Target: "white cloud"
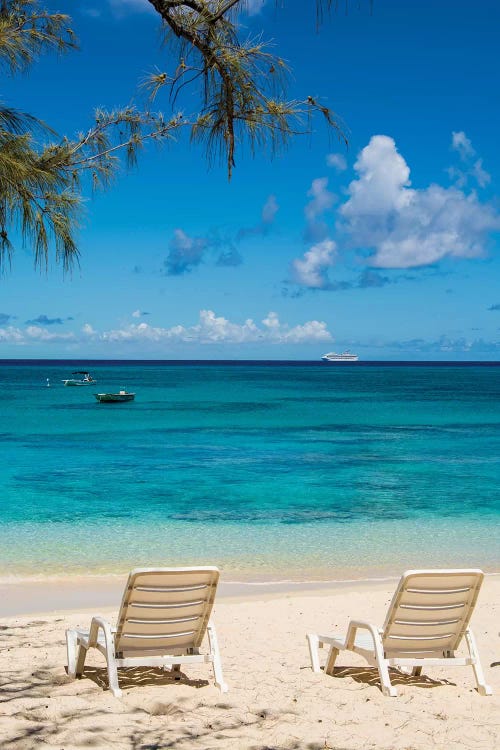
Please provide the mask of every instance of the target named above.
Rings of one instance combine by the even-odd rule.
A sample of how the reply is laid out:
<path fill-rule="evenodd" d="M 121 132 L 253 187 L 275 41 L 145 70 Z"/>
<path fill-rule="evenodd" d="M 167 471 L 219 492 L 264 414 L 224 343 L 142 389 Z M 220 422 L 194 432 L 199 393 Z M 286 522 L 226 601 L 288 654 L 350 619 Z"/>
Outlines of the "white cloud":
<path fill-rule="evenodd" d="M 21 329 L 11 326 L 0 328 L 0 341 L 20 344 L 24 343 L 23 331 Z"/>
<path fill-rule="evenodd" d="M 269 330 L 267 331 L 279 332 L 280 325 L 279 319 L 277 313 L 271 311 L 266 318 L 264 318 L 262 322 L 264 326 Z"/>
<path fill-rule="evenodd" d="M 110 353 L 124 345 L 139 351 L 150 351 L 161 352 L 168 348 L 175 349 L 176 345 L 190 344 L 203 345 L 242 345 L 255 343 L 273 345 L 302 344 L 331 341 L 332 337 L 324 321 L 312 320 L 293 326 L 281 322 L 276 312 L 270 311 L 258 326 L 250 317 L 242 323 L 233 322 L 222 316 L 217 316 L 213 310 L 200 310 L 198 322 L 190 327 L 179 324 L 169 327 L 152 326 L 145 323 L 132 323 L 121 328 L 99 331 L 92 327 L 89 323 L 85 323 L 79 332 L 64 333 L 54 333 L 45 328 L 37 326 L 30 326 L 24 329 L 13 327 L 0 327 L 0 341 L 7 344 L 23 346 L 36 344 L 47 345 L 64 344 L 73 351 L 78 345 L 86 349 L 91 341 L 94 348 L 101 347 Z"/>
<path fill-rule="evenodd" d="M 324 219 L 324 214 L 331 209 L 336 200 L 336 195 L 328 190 L 328 178 L 317 178 L 313 180 L 307 195 L 311 200 L 306 205 L 304 211 L 306 219 L 306 229 L 304 233 L 304 238 L 306 242 L 318 242 L 326 238 L 329 233 L 329 229 Z"/>
<path fill-rule="evenodd" d="M 347 162 L 345 158 L 342 154 L 336 153 L 332 153 L 327 155 L 326 159 L 327 165 L 336 169 L 339 171 L 345 171 L 347 168 Z"/>
<path fill-rule="evenodd" d="M 293 327 L 281 323 L 276 312 L 270 312 L 259 327 L 250 317 L 242 324 L 232 322 L 223 316 L 217 316 L 213 310 L 200 310 L 198 323 L 189 327 L 178 325 L 168 328 L 154 327 L 145 323 L 131 324 L 123 328 L 103 332 L 98 336 L 101 340 L 109 343 L 124 342 L 136 343 L 145 342 L 160 344 L 194 342 L 200 344 L 241 344 L 257 342 L 261 343 L 266 342 L 274 344 L 324 341 L 332 339 L 325 322 L 313 320 Z"/>
<path fill-rule="evenodd" d="M 198 325 L 192 327 L 191 331 L 194 337 L 204 343 L 222 342 L 241 343 L 255 340 L 258 336 L 258 330 L 252 319 L 247 319 L 243 325 L 233 323 L 221 316 L 216 316 L 214 312 L 210 310 L 202 310 L 200 313 L 200 321 Z"/>
<path fill-rule="evenodd" d="M 480 202 L 474 191 L 467 194 L 456 187 L 445 188 L 432 183 L 428 188 L 418 190 L 410 187 L 410 170 L 404 159 L 398 152 L 394 140 L 386 135 L 372 136 L 369 143 L 361 152 L 354 166 L 358 176 L 350 184 L 348 190 L 349 197 L 340 210 L 342 220 L 338 227 L 348 234 L 356 248 L 374 250 L 369 265 L 384 268 L 407 268 L 431 264 L 446 257 L 457 258 L 479 257 L 485 253 L 490 233 L 500 230 L 500 216 L 490 204 Z M 462 134 L 454 134 L 457 148 L 467 148 L 468 139 Z"/>
<path fill-rule="evenodd" d="M 76 340 L 75 334 L 71 332 L 65 333 L 56 333 L 40 326 L 29 326 L 24 329 L 9 326 L 0 328 L 0 341 L 8 343 L 23 345 L 30 343 L 41 342 L 71 342 Z"/>
<path fill-rule="evenodd" d="M 466 135 L 464 131 L 454 132 L 453 130 L 452 135 L 452 149 L 458 152 L 462 160 L 466 160 L 475 155 L 475 151 L 470 140 Z"/>
<path fill-rule="evenodd" d="M 327 273 L 328 268 L 332 266 L 335 259 L 336 245 L 332 240 L 326 239 L 314 245 L 307 251 L 301 259 L 295 259 L 292 263 L 292 281 L 300 285 L 310 288 L 322 289 L 330 287 Z"/>
<path fill-rule="evenodd" d="M 305 215 L 308 221 L 313 221 L 326 211 L 331 208 L 335 200 L 335 195 L 328 190 L 328 178 L 315 178 L 307 194 L 311 199 L 304 209 Z"/>
<path fill-rule="evenodd" d="M 451 179 L 455 181 L 455 186 L 460 188 L 466 185 L 470 177 L 483 189 L 491 180 L 491 175 L 483 168 L 483 158 L 478 158 L 472 163 L 473 158 L 476 156 L 476 151 L 473 147 L 471 141 L 462 130 L 459 132 L 452 132 L 452 141 L 451 148 L 459 153 L 460 158 L 463 163 L 463 168 L 459 169 L 453 166 L 448 168 L 448 173 Z"/>
<path fill-rule="evenodd" d="M 491 182 L 491 177 L 489 173 L 483 168 L 483 159 L 478 159 L 473 165 L 471 169 L 471 174 L 476 180 L 480 187 L 484 187 Z"/>
<path fill-rule="evenodd" d="M 71 341 L 75 339 L 75 333 L 54 333 L 40 326 L 28 326 L 25 330 L 25 335 L 28 339 L 42 341 L 52 341 L 56 342 Z"/>
<path fill-rule="evenodd" d="M 301 325 L 295 326 L 284 334 L 284 340 L 291 343 L 305 343 L 317 341 L 331 341 L 332 337 L 328 330 L 325 322 L 313 320 Z"/>

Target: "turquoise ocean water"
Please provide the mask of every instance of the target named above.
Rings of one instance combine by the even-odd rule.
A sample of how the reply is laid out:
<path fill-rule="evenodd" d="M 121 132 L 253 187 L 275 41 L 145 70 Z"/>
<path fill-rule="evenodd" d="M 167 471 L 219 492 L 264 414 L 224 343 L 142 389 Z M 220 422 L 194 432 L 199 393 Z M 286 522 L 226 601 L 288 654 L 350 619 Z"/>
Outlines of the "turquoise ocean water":
<path fill-rule="evenodd" d="M 2 455 L 0 466 L 0 577 L 121 572 L 135 565 L 217 563 L 234 578 L 344 578 L 398 572 L 407 567 L 471 565 L 500 571 L 500 366 L 331 365 L 320 363 L 4 363 L 0 363 L 0 436 Z M 94 391 L 118 390 L 121 386 L 138 394 L 134 403 L 102 405 L 93 398 Z M 97 387 L 64 388 L 62 379 L 87 366 L 98 381 Z"/>

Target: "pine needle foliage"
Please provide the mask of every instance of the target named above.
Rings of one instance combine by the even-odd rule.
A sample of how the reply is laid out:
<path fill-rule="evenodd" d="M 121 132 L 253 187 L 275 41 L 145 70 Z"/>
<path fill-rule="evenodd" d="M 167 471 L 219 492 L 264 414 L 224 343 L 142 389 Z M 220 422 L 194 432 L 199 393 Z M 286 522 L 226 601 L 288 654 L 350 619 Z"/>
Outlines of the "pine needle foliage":
<path fill-rule="evenodd" d="M 0 273 L 10 266 L 13 250 L 13 237 L 17 237 L 32 250 L 36 267 L 47 270 L 52 249 L 55 261 L 66 271 L 74 267 L 79 258 L 76 236 L 82 221 L 83 195 L 88 188 L 105 188 L 111 183 L 121 165 L 135 166 L 140 151 L 147 142 L 162 143 L 172 139 L 180 130 L 188 129 L 194 142 L 203 144 L 209 163 L 218 157 L 226 164 L 229 179 L 235 165 L 236 152 L 246 145 L 254 152 L 264 150 L 272 154 L 287 145 L 291 137 L 311 131 L 313 116 L 318 112 L 341 140 L 346 141 L 340 121 L 331 110 L 309 95 L 301 101 L 286 99 L 287 64 L 261 36 L 243 39 L 238 22 L 239 15 L 247 4 L 246 0 L 149 0 L 161 18 L 165 44 L 174 50 L 172 73 L 156 70 L 143 81 L 141 88 L 147 92 L 147 105 L 141 109 L 134 105 L 114 110 L 96 110 L 92 127 L 73 138 L 60 138 L 44 122 L 0 102 Z M 46 11 L 42 0 L 0 0 L 0 71 L 10 75 L 25 74 L 43 53 L 52 52 L 63 54 L 76 49 L 77 43 L 68 15 Z M 200 107 L 194 114 L 184 115 L 179 105 L 188 89 L 192 100 L 193 89 L 198 92 Z M 152 104 L 163 90 L 168 92 L 169 116 L 152 109 Z M 335 0 L 316 0 L 317 14 L 336 6 Z"/>
<path fill-rule="evenodd" d="M 209 161 L 218 158 L 226 162 L 229 179 L 234 168 L 236 150 L 247 144 L 253 154 L 257 150 L 269 150 L 271 155 L 285 147 L 292 136 L 310 131 L 312 118 L 315 113 L 320 113 L 341 139 L 345 141 L 343 128 L 334 113 L 310 96 L 301 101 L 286 99 L 286 82 L 288 67 L 285 61 L 272 53 L 271 46 L 260 37 L 241 39 L 237 23 L 238 15 L 247 5 L 246 0 L 148 0 L 163 19 L 165 41 L 173 46 L 178 64 L 173 74 L 156 71 L 143 83 L 153 100 L 163 86 L 169 91 L 170 101 L 175 103 L 185 88 L 198 84 L 201 107 L 191 129 L 192 140 L 204 144 Z M 331 0 L 318 0 L 318 12 L 331 5 Z"/>
<path fill-rule="evenodd" d="M 68 178 L 61 169 L 47 158 L 45 149 L 36 149 L 34 135 L 43 132 L 48 137 L 50 130 L 35 118 L 0 103 L 0 272 L 10 260 L 13 248 L 9 233 L 13 226 L 18 228 L 23 238 L 32 244 L 36 264 L 47 257 L 50 241 L 54 242 L 57 259 L 66 267 L 77 254 L 74 233 L 79 198 L 70 190 Z M 34 0 L 1 1 L 0 6 L 0 68 L 12 74 L 25 72 L 42 53 L 51 50 L 62 52 L 74 48 L 75 44 L 68 17 L 61 14 L 49 14 Z"/>
<path fill-rule="evenodd" d="M 183 124 L 181 115 L 165 118 L 161 113 L 143 112 L 132 106 L 112 111 L 99 110 L 95 112 L 94 122 L 87 132 L 78 134 L 74 139 L 58 138 L 49 127 L 32 116 L 0 103 L 0 273 L 10 266 L 14 248 L 11 236 L 20 236 L 23 243 L 32 250 L 36 267 L 48 269 L 50 249 L 54 248 L 56 261 L 66 271 L 73 268 L 79 257 L 76 236 L 82 217 L 83 204 L 82 193 L 89 183 L 95 188 L 109 186 L 120 164 L 119 154 L 123 154 L 127 166 L 135 165 L 138 152 L 146 140 L 161 140 L 169 137 Z M 0 0 L 0 68 L 10 74 L 25 73 L 43 52 L 54 51 L 64 53 L 77 47 L 75 37 L 69 25 L 69 17 L 60 13 L 50 14 L 41 7 L 39 0 Z"/>

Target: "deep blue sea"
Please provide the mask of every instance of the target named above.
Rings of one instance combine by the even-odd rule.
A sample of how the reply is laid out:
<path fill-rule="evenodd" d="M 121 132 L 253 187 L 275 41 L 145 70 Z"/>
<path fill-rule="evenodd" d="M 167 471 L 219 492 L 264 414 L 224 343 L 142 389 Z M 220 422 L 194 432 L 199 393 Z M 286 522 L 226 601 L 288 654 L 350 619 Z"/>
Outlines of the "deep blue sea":
<path fill-rule="evenodd" d="M 500 366 L 290 363 L 240 363 L 4 362 L 0 363 L 0 490 L 0 573 L 1 577 L 57 574 L 122 572 L 136 565 L 217 564 L 236 578 L 341 578 L 399 572 L 408 567 L 471 565 L 500 570 Z M 134 403 L 98 404 L 92 393 L 122 388 L 136 392 Z M 71 388 L 61 383 L 75 369 L 89 369 L 98 382 L 96 386 Z"/>

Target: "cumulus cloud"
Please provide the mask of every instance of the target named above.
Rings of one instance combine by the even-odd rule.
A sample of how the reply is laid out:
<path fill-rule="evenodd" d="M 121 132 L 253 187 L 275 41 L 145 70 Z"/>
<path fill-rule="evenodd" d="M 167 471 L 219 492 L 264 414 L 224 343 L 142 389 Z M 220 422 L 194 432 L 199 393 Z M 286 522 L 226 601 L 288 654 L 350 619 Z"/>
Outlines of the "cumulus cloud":
<path fill-rule="evenodd" d="M 32 340 L 45 341 L 69 341 L 75 339 L 75 334 L 70 332 L 68 333 L 53 333 L 40 326 L 28 326 L 25 332 L 27 337 Z"/>
<path fill-rule="evenodd" d="M 327 165 L 334 168 L 339 171 L 345 171 L 347 168 L 347 162 L 345 158 L 342 154 L 336 153 L 332 153 L 327 155 L 326 159 Z"/>
<path fill-rule="evenodd" d="M 335 260 L 336 248 L 336 243 L 329 239 L 326 239 L 314 245 L 306 252 L 302 258 L 296 259 L 292 262 L 291 273 L 293 282 L 302 286 L 313 289 L 326 289 L 330 288 L 330 284 L 328 276 L 328 268 L 332 266 Z"/>
<path fill-rule="evenodd" d="M 11 326 L 0 328 L 0 341 L 7 343 L 21 344 L 25 343 L 25 338 L 24 333 L 21 329 Z"/>
<path fill-rule="evenodd" d="M 24 329 L 12 326 L 0 328 L 0 341 L 23 345 L 30 343 L 43 342 L 69 342 L 77 340 L 76 334 L 70 332 L 66 333 L 55 333 L 40 326 L 29 326 Z"/>
<path fill-rule="evenodd" d="M 123 328 L 102 332 L 100 336 L 101 340 L 108 342 L 136 342 L 143 341 L 157 343 L 172 343 L 195 342 L 201 344 L 242 344 L 263 341 L 274 344 L 328 341 L 332 338 L 325 322 L 313 320 L 297 326 L 290 326 L 280 322 L 278 315 L 274 312 L 270 312 L 259 327 L 250 317 L 241 324 L 233 322 L 222 316 L 217 316 L 213 310 L 200 310 L 198 323 L 192 326 L 175 325 L 169 328 L 151 326 L 145 323 L 132 324 Z"/>
<path fill-rule="evenodd" d="M 484 255 L 491 233 L 500 230 L 500 216 L 493 206 L 480 202 L 474 192 L 467 194 L 455 187 L 445 188 L 435 184 L 420 190 L 411 188 L 409 167 L 397 150 L 394 140 L 386 135 L 375 135 L 361 152 L 354 166 L 357 176 L 348 187 L 348 199 L 340 208 L 341 219 L 339 227 L 357 248 L 372 251 L 370 266 L 381 268 L 408 268 L 428 265 L 445 258 L 472 258 Z M 466 149 L 466 142 L 462 137 L 458 142 Z"/>
<path fill-rule="evenodd" d="M 207 309 L 200 311 L 198 322 L 191 326 L 178 324 L 170 327 L 152 326 L 144 322 L 128 324 L 120 328 L 100 331 L 93 328 L 89 323 L 85 323 L 80 332 L 56 333 L 39 326 L 32 326 L 25 329 L 14 327 L 0 327 L 0 341 L 21 346 L 36 343 L 51 344 L 62 343 L 87 345 L 92 341 L 94 345 L 104 345 L 109 352 L 114 344 L 127 344 L 147 347 L 152 345 L 163 346 L 190 343 L 203 345 L 218 344 L 222 345 L 229 344 L 267 343 L 273 345 L 322 342 L 331 341 L 332 337 L 324 321 L 312 320 L 293 326 L 281 322 L 276 312 L 270 312 L 258 326 L 250 317 L 242 323 L 234 322 Z"/>
<path fill-rule="evenodd" d="M 139 309 L 138 309 L 133 312 L 132 313 L 132 317 L 137 318 L 150 315 L 150 313 L 146 311 L 142 311 Z"/>

